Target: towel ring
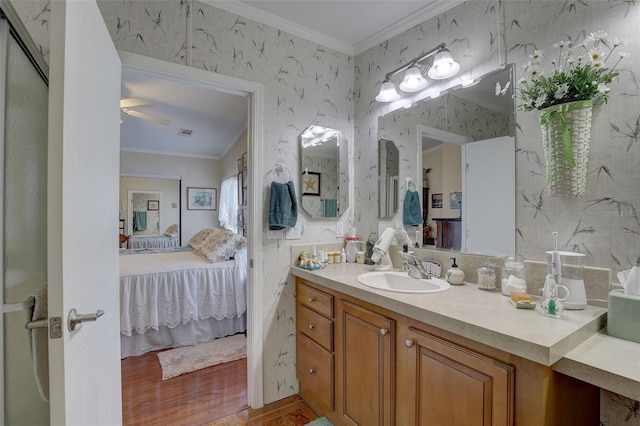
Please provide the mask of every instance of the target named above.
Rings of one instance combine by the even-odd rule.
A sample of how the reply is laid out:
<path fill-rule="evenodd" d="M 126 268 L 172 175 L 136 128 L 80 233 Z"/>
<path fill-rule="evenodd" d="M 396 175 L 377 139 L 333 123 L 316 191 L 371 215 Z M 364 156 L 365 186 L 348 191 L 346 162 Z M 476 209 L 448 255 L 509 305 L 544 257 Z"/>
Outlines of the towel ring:
<path fill-rule="evenodd" d="M 272 169 L 271 176 L 271 180 L 277 182 L 278 182 L 277 178 L 280 173 L 285 173 L 285 178 L 286 176 L 286 172 L 287 174 L 288 172 L 289 176 L 284 182 L 281 183 L 286 183 L 292 179 L 292 174 L 291 172 L 284 164 L 280 163 L 276 163 L 276 168 Z"/>
<path fill-rule="evenodd" d="M 414 181 L 411 177 L 406 177 L 406 182 L 407 190 L 410 190 L 410 185 L 414 185 L 413 186 L 414 191 L 417 191 L 417 187 Z"/>

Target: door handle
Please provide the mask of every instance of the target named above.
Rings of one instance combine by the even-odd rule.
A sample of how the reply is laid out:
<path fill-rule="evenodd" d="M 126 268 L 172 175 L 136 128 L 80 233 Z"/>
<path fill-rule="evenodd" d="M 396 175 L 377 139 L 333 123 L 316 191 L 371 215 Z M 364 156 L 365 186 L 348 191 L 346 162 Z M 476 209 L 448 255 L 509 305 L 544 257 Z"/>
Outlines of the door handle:
<path fill-rule="evenodd" d="M 74 331 L 78 325 L 84 322 L 88 322 L 95 321 L 104 314 L 104 310 L 99 310 L 93 314 L 78 314 L 75 308 L 72 308 L 69 313 L 67 323 L 69 331 Z"/>

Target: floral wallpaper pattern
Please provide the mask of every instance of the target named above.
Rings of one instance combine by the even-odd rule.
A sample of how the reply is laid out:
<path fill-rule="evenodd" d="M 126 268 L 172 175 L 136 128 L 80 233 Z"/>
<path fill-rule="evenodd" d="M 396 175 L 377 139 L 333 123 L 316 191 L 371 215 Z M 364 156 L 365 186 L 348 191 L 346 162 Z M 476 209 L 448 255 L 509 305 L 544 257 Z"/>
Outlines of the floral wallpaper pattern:
<path fill-rule="evenodd" d="M 525 64 L 535 48 L 551 53 L 551 44 L 568 39 L 578 42 L 593 31 L 603 30 L 630 43 L 625 47 L 634 59 L 627 61 L 612 88 L 609 103 L 596 108 L 594 115 L 587 195 L 573 199 L 552 199 L 547 196 L 537 113 L 518 112 L 516 120 L 517 172 L 517 249 L 524 257 L 540 260 L 551 243 L 551 230 L 559 230 L 563 248 L 586 252 L 588 265 L 612 268 L 613 272 L 626 269 L 640 262 L 640 193 L 638 186 L 640 99 L 639 67 L 640 45 L 637 41 L 637 24 L 640 20 L 640 6 L 636 0 L 578 0 L 534 2 L 467 1 L 383 43 L 354 58 L 200 2 L 188 0 L 165 1 L 104 1 L 98 2 L 117 48 L 152 57 L 184 64 L 261 83 L 265 88 L 263 188 L 267 202 L 268 172 L 281 161 L 298 177 L 293 183 L 300 186 L 298 134 L 311 123 L 341 129 L 349 143 L 352 178 L 349 187 L 353 192 L 345 221 L 357 227 L 362 239 L 377 222 L 377 157 L 378 117 L 388 112 L 388 106 L 373 100 L 386 73 L 444 41 L 462 66 L 461 75 L 475 75 L 504 63 Z M 262 235 L 264 258 L 261 268 L 265 299 L 264 395 L 266 404 L 298 391 L 295 376 L 295 318 L 293 281 L 289 276 L 289 240 L 268 240 Z M 48 54 L 48 1 L 14 1 L 21 17 L 44 54 Z M 602 391 L 602 424 L 639 424 L 638 403 Z M 336 242 L 333 223 L 311 220 L 301 215 L 304 228 L 301 242 Z"/>

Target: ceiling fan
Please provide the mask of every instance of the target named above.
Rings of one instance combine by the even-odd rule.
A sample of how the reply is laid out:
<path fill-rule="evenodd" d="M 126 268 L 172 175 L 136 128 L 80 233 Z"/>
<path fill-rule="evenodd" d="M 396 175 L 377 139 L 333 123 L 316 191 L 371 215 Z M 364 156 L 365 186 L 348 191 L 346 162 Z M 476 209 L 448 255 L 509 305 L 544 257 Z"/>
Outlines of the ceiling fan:
<path fill-rule="evenodd" d="M 150 103 L 140 98 L 127 98 L 120 100 L 120 107 L 122 114 L 134 117 L 153 122 L 158 124 L 167 125 L 170 123 L 170 120 L 146 113 L 135 110 L 130 108 L 141 106 L 150 105 Z"/>

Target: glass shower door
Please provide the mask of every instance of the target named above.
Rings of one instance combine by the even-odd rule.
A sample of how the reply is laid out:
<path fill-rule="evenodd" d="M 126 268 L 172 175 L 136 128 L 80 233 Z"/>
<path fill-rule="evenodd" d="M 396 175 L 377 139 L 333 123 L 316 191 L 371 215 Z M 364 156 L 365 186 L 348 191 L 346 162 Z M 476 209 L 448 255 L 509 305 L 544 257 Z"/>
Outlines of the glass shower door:
<path fill-rule="evenodd" d="M 35 377 L 25 324 L 28 320 L 23 302 L 45 284 L 47 272 L 47 165 L 48 87 L 9 29 L 7 21 L 3 19 L 0 24 L 0 82 L 5 87 L 0 87 L 0 111 L 0 134 L 3 139 L 1 168 L 3 177 L 2 196 L 4 205 L 2 231 L 2 296 L 0 300 L 2 309 L 2 377 L 3 418 L 0 423 L 7 425 L 49 425 L 49 403 L 45 400 L 48 393 L 48 374 L 38 383 Z M 43 358 L 41 364 L 47 367 L 46 353 L 39 353 Z"/>

